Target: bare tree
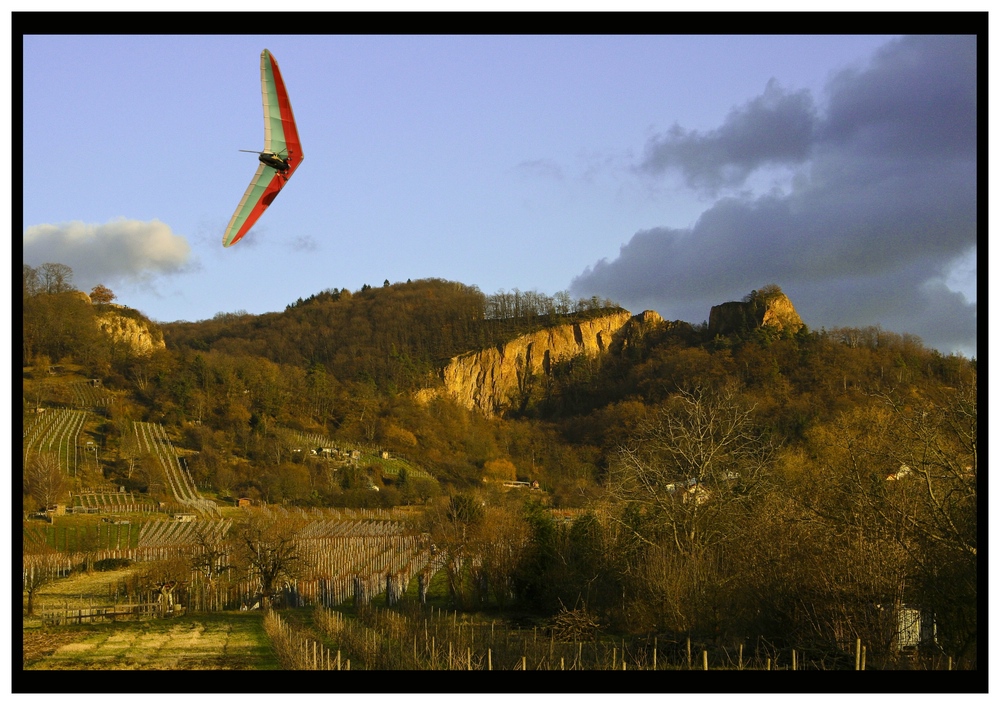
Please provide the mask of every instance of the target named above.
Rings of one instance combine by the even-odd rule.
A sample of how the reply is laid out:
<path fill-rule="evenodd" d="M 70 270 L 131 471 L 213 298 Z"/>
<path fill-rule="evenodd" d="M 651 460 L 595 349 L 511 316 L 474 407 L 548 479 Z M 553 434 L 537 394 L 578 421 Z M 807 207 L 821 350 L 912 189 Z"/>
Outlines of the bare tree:
<path fill-rule="evenodd" d="M 281 581 L 296 579 L 302 567 L 303 557 L 297 544 L 298 526 L 289 520 L 274 517 L 263 511 L 248 510 L 234 525 L 230 533 L 236 565 L 248 577 L 257 577 L 261 580 L 262 608 L 271 604 Z"/>
<path fill-rule="evenodd" d="M 39 292 L 41 285 L 39 271 L 27 264 L 23 264 L 23 299 L 26 300 Z"/>
<path fill-rule="evenodd" d="M 31 459 L 24 467 L 23 483 L 25 492 L 37 502 L 39 508 L 47 508 L 57 502 L 67 492 L 67 483 L 65 475 L 59 465 L 58 457 L 53 453 L 45 452 Z"/>
<path fill-rule="evenodd" d="M 25 616 L 29 617 L 34 616 L 34 609 L 35 599 L 40 589 L 46 585 L 52 582 L 57 578 L 57 574 L 53 571 L 40 564 L 31 563 L 23 568 L 23 591 L 27 596 L 27 603 L 25 609 Z"/>
<path fill-rule="evenodd" d="M 640 623 L 656 622 L 662 628 L 685 632 L 697 627 L 713 630 L 719 619 L 718 610 L 726 573 L 726 556 L 734 529 L 751 517 L 768 475 L 773 450 L 766 434 L 755 421 L 753 406 L 746 403 L 733 386 L 715 390 L 700 388 L 679 391 L 641 422 L 634 437 L 620 448 L 618 460 L 612 467 L 608 488 L 613 503 L 608 517 L 616 529 L 614 558 L 626 587 L 620 609 L 625 618 Z"/>
<path fill-rule="evenodd" d="M 515 595 L 515 581 L 517 573 L 530 542 L 530 529 L 522 514 L 514 507 L 506 506 L 490 506 L 485 512 L 483 520 L 478 532 L 479 536 L 477 551 L 481 559 L 481 570 L 488 586 L 502 610 Z"/>
<path fill-rule="evenodd" d="M 40 275 L 43 291 L 50 294 L 67 292 L 73 290 L 72 283 L 73 272 L 69 266 L 58 263 L 44 263 L 40 268 Z"/>
<path fill-rule="evenodd" d="M 205 520 L 199 520 L 194 527 L 195 548 L 191 560 L 192 568 L 202 573 L 211 587 L 215 580 L 232 569 L 229 560 L 229 550 L 225 540 L 225 535 L 226 526 L 224 522 Z"/>
<path fill-rule="evenodd" d="M 480 497 L 470 493 L 458 493 L 446 498 L 442 497 L 434 506 L 428 507 L 423 516 L 423 522 L 435 546 L 447 552 L 448 558 L 444 566 L 451 595 L 462 608 L 473 607 L 473 594 L 466 578 L 467 573 L 476 572 L 481 564 L 477 543 L 484 514 L 483 502 Z"/>
<path fill-rule="evenodd" d="M 716 519 L 734 504 L 747 504 L 763 481 L 772 456 L 772 446 L 754 420 L 754 407 L 744 404 L 733 386 L 713 391 L 698 387 L 691 391 L 681 390 L 645 420 L 632 440 L 620 447 L 618 461 L 612 471 L 609 492 L 621 507 L 639 512 L 648 519 L 644 525 L 654 528 L 655 538 L 635 529 L 636 537 L 651 545 L 659 545 L 662 530 L 680 553 L 693 553 L 700 547 L 714 542 L 721 536 L 722 528 Z"/>

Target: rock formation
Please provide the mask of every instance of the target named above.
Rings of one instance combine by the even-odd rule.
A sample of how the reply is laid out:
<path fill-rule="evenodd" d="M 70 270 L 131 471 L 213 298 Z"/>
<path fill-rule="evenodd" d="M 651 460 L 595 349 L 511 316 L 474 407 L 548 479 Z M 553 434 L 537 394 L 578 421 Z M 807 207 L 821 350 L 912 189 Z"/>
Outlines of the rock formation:
<path fill-rule="evenodd" d="M 157 350 L 165 348 L 165 343 L 161 332 L 153 327 L 143 318 L 138 318 L 113 310 L 106 310 L 96 314 L 95 318 L 98 328 L 116 344 L 127 346 L 132 355 L 142 357 L 150 355 Z"/>
<path fill-rule="evenodd" d="M 441 372 L 442 387 L 420 391 L 417 398 L 425 401 L 443 393 L 470 409 L 476 409 L 488 416 L 500 414 L 510 407 L 512 397 L 522 390 L 532 375 L 548 374 L 553 365 L 580 355 L 591 357 L 625 344 L 627 331 L 662 322 L 662 318 L 654 312 L 647 311 L 634 317 L 627 311 L 621 311 L 587 321 L 548 328 L 521 336 L 495 347 L 464 354 L 451 359 Z"/>
<path fill-rule="evenodd" d="M 804 325 L 788 297 L 777 288 L 773 287 L 752 293 L 747 300 L 728 302 L 712 307 L 709 319 L 709 335 L 726 335 L 743 333 L 763 327 L 770 327 L 780 331 L 797 332 Z"/>

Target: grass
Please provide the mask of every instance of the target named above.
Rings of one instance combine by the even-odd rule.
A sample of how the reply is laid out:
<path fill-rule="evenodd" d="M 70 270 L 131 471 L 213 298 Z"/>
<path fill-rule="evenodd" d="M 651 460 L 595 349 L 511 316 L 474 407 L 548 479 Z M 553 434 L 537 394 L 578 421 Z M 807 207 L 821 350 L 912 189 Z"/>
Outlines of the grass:
<path fill-rule="evenodd" d="M 134 568 L 127 568 L 113 571 L 86 573 L 75 573 L 69 577 L 57 580 L 41 587 L 35 595 L 34 604 L 35 617 L 23 619 L 25 628 L 35 627 L 41 624 L 40 616 L 43 612 L 67 609 L 73 610 L 111 604 L 114 598 L 109 598 L 109 588 L 113 588 L 121 580 L 130 575 Z M 25 595 L 23 599 L 25 604 L 27 599 Z"/>
<path fill-rule="evenodd" d="M 69 669 L 74 670 L 104 669 L 111 670 L 182 669 L 189 670 L 264 670 L 280 668 L 262 624 L 263 615 L 259 612 L 222 612 L 138 621 L 86 623 L 78 625 L 42 626 L 39 617 L 23 619 L 23 668 L 31 670 Z M 38 616 L 45 610 L 74 609 L 110 604 L 108 589 L 135 569 L 130 568 L 112 571 L 76 574 L 41 587 L 35 601 L 35 611 Z"/>
<path fill-rule="evenodd" d="M 258 612 L 225 612 L 131 622 L 103 623 L 25 630 L 23 637 L 25 652 L 23 667 L 28 670 L 271 670 L 280 668 L 262 624 L 263 615 Z"/>

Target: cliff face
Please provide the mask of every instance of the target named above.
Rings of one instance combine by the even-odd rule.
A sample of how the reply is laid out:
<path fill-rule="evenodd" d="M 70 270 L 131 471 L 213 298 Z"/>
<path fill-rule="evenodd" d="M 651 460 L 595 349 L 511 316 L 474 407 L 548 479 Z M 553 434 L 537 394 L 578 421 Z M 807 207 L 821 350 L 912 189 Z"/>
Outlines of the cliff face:
<path fill-rule="evenodd" d="M 143 321 L 112 311 L 104 311 L 96 315 L 97 327 L 115 343 L 129 347 L 132 355 L 139 356 L 147 356 L 158 350 L 166 348 L 161 332 L 153 330 Z"/>
<path fill-rule="evenodd" d="M 797 332 L 804 324 L 786 295 L 782 293 L 764 300 L 752 300 L 748 302 L 728 302 L 712 307 L 709 319 L 709 334 L 714 335 L 728 335 L 734 333 L 740 333 L 762 327 L 771 327 L 781 331 Z"/>
<path fill-rule="evenodd" d="M 497 415 L 509 408 L 511 397 L 521 390 L 531 375 L 548 374 L 554 364 L 582 355 L 593 357 L 623 343 L 628 327 L 654 324 L 662 320 L 658 314 L 648 311 L 633 318 L 629 312 L 623 311 L 580 323 L 549 328 L 519 337 L 496 347 L 468 353 L 451 359 L 442 372 L 442 387 L 420 391 L 417 398 L 427 400 L 443 393 L 470 409 L 476 409 L 488 416 Z"/>

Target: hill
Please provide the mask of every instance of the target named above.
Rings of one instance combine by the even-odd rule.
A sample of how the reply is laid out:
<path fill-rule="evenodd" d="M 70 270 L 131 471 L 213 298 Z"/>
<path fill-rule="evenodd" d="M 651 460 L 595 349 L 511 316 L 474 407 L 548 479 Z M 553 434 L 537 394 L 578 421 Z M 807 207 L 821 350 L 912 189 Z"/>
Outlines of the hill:
<path fill-rule="evenodd" d="M 813 331 L 791 319 L 792 304 L 768 286 L 745 298 L 737 326 L 694 326 L 646 312 L 635 316 L 610 303 L 520 293 L 487 295 L 460 283 L 426 280 L 355 291 L 330 290 L 265 315 L 223 314 L 208 321 L 155 324 L 124 308 L 137 330 L 161 331 L 164 345 L 138 351 L 97 325 L 102 308 L 77 293 L 27 291 L 24 302 L 24 511 L 29 514 L 55 496 L 107 484 L 119 501 L 224 508 L 240 497 L 291 507 L 411 507 L 436 544 L 474 558 L 449 588 L 464 607 L 487 599 L 548 615 L 578 604 L 615 628 L 642 634 L 760 635 L 791 648 L 815 648 L 822 662 L 836 663 L 858 634 L 892 654 L 896 612 L 872 612 L 865 606 L 914 604 L 937 615 L 937 640 L 955 654 L 975 655 L 977 576 L 977 363 L 927 349 L 915 337 L 874 328 Z M 539 490 L 508 486 L 514 479 L 538 482 Z"/>

